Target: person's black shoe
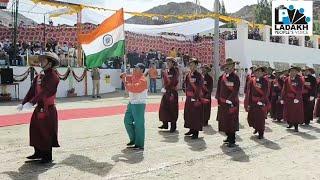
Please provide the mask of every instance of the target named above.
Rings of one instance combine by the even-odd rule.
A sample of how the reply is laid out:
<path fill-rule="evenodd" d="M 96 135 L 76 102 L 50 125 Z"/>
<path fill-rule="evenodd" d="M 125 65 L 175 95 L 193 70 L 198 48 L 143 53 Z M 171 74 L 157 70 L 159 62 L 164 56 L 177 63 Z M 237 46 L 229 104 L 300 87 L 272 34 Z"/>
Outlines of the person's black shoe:
<path fill-rule="evenodd" d="M 25 158 L 32 160 L 39 159 L 41 159 L 42 158 L 41 154 L 37 153 L 35 153 L 32 155 Z"/>
<path fill-rule="evenodd" d="M 126 145 L 128 146 L 132 146 L 136 144 L 134 142 L 130 142 Z"/>
<path fill-rule="evenodd" d="M 288 129 L 293 127 L 293 125 L 290 125 L 287 127 Z"/>
<path fill-rule="evenodd" d="M 189 136 L 193 134 L 193 133 L 190 129 L 188 132 L 183 135 L 188 136 Z"/>
<path fill-rule="evenodd" d="M 41 164 L 45 164 L 52 163 L 52 159 L 48 158 L 42 158 L 40 162 Z"/>
<path fill-rule="evenodd" d="M 144 147 L 134 146 L 133 147 L 129 147 L 130 149 L 137 150 L 144 150 Z"/>
<path fill-rule="evenodd" d="M 256 130 L 254 130 L 253 134 L 257 134 L 259 132 Z"/>
<path fill-rule="evenodd" d="M 228 146 L 226 147 L 232 148 L 236 147 L 236 144 L 234 143 L 228 143 Z"/>
<path fill-rule="evenodd" d="M 199 132 L 198 131 L 194 133 L 193 132 L 192 139 L 198 139 Z"/>
<path fill-rule="evenodd" d="M 265 137 L 263 135 L 259 135 L 258 138 L 259 139 L 263 139 Z"/>
<path fill-rule="evenodd" d="M 176 131 L 176 123 L 175 122 L 171 122 L 171 124 L 170 131 L 168 132 L 172 133 Z"/>
<path fill-rule="evenodd" d="M 157 128 L 161 129 L 168 129 L 169 128 L 168 125 L 163 125 Z"/>
<path fill-rule="evenodd" d="M 101 96 L 97 96 L 97 98 L 101 99 Z"/>
<path fill-rule="evenodd" d="M 299 132 L 298 127 L 298 125 L 295 125 L 295 132 Z"/>
<path fill-rule="evenodd" d="M 225 143 L 228 143 L 228 138 L 222 141 Z"/>

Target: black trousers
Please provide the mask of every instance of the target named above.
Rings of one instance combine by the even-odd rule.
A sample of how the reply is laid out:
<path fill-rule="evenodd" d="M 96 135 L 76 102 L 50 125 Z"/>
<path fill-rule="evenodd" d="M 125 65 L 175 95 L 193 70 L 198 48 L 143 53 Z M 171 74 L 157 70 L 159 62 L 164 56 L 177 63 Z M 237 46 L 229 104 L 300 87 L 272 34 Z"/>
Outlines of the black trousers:
<path fill-rule="evenodd" d="M 42 151 L 35 147 L 34 146 L 35 154 L 42 156 L 41 157 L 41 158 L 46 159 L 52 160 L 52 148 L 49 149 L 45 151 Z"/>
<path fill-rule="evenodd" d="M 235 133 L 226 133 L 227 137 L 227 141 L 231 144 L 235 144 L 235 138 L 236 140 Z"/>

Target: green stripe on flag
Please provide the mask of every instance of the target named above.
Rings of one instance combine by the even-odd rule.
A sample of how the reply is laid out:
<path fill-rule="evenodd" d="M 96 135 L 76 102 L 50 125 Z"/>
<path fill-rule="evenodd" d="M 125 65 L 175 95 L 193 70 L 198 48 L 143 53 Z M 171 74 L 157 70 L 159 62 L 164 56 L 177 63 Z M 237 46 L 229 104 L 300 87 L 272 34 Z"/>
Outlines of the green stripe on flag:
<path fill-rule="evenodd" d="M 88 68 L 99 67 L 106 61 L 106 59 L 113 57 L 121 57 L 124 55 L 125 43 L 125 42 L 126 41 L 122 40 L 113 45 L 112 47 L 105 49 L 97 53 L 86 56 L 86 64 Z"/>

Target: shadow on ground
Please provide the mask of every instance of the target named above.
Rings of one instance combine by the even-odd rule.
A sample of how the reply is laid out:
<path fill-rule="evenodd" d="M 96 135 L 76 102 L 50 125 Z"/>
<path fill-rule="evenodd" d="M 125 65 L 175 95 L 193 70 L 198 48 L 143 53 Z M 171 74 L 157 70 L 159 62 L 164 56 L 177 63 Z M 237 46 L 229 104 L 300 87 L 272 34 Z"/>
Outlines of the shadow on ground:
<path fill-rule="evenodd" d="M 203 128 L 203 133 L 207 135 L 213 135 L 217 133 L 217 131 L 215 131 L 211 125 L 209 125 L 204 127 Z"/>
<path fill-rule="evenodd" d="M 136 164 L 142 162 L 144 158 L 143 154 L 143 150 L 136 150 L 125 148 L 127 149 L 123 149 L 121 154 L 114 155 L 111 159 L 115 162 L 124 162 L 130 164 Z"/>
<path fill-rule="evenodd" d="M 40 164 L 39 161 L 26 161 L 20 168 L 19 166 L 18 172 L 14 171 L 3 172 L 2 174 L 6 174 L 7 175 L 13 180 L 35 180 L 39 179 L 39 175 L 46 172 L 47 171 L 55 165 L 54 163 L 46 164 Z"/>
<path fill-rule="evenodd" d="M 83 172 L 85 172 L 97 175 L 103 177 L 107 175 L 113 167 L 113 165 L 109 163 L 105 162 L 98 162 L 89 158 L 85 156 L 72 154 L 71 155 L 60 163 L 61 164 L 76 168 L 77 169 Z"/>
<path fill-rule="evenodd" d="M 175 143 L 179 141 L 179 131 L 173 132 L 175 133 L 171 133 L 168 131 L 158 131 L 159 135 L 161 135 L 163 138 L 164 139 L 160 141 L 170 143 Z"/>
<path fill-rule="evenodd" d="M 231 160 L 239 162 L 249 162 L 250 160 L 249 156 L 246 154 L 242 148 L 238 146 L 231 148 L 230 148 L 225 145 L 220 146 L 221 149 L 224 154 L 231 157 Z"/>
<path fill-rule="evenodd" d="M 258 136 L 251 136 L 250 139 L 261 145 L 262 145 L 267 148 L 274 150 L 279 150 L 282 148 L 279 146 L 280 145 L 270 140 L 263 138 L 265 139 L 258 139 Z"/>
<path fill-rule="evenodd" d="M 292 129 L 287 129 L 287 132 L 291 133 L 291 134 L 299 136 L 307 140 L 314 140 L 318 139 L 316 136 L 309 134 L 305 132 L 296 132 Z"/>
<path fill-rule="evenodd" d="M 184 140 L 187 144 L 189 146 L 190 150 L 195 151 L 205 151 L 203 150 L 207 149 L 206 143 L 203 137 L 201 137 L 197 139 L 191 139 L 191 136 L 186 136 L 185 135 Z"/>

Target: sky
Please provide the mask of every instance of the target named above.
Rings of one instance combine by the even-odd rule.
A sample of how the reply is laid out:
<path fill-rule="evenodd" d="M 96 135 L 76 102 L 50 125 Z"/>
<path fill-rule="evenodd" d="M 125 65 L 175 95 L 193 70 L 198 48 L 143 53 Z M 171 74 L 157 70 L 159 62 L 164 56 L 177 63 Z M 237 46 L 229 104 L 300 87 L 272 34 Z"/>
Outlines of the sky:
<path fill-rule="evenodd" d="M 163 5 L 172 2 L 184 2 L 188 1 L 188 0 L 62 0 L 77 3 L 87 4 L 89 5 L 102 7 L 110 9 L 119 9 L 123 7 L 125 11 L 143 12 L 152 8 L 159 5 Z M 27 17 L 32 19 L 39 23 L 43 22 L 43 15 L 32 14 L 27 12 L 36 12 L 42 13 L 49 12 L 56 9 L 50 6 L 36 5 L 30 0 L 20 0 L 19 10 L 24 11 L 28 11 L 26 12 L 20 12 Z M 225 6 L 228 13 L 236 12 L 244 6 L 253 4 L 257 3 L 257 0 L 224 0 Z M 94 12 L 91 10 L 87 10 L 83 12 L 84 21 L 96 23 L 97 24 L 103 21 L 103 19 L 111 15 L 111 12 L 98 11 Z M 68 15 L 53 19 L 54 24 L 61 24 L 65 23 L 68 24 L 72 24 L 76 23 L 76 17 Z M 210 10 L 213 10 L 213 6 L 214 0 L 200 0 L 200 5 Z M 13 2 L 10 0 L 8 7 Z M 194 2 L 196 0 L 189 0 L 189 1 Z M 126 18 L 130 18 L 127 15 Z"/>

